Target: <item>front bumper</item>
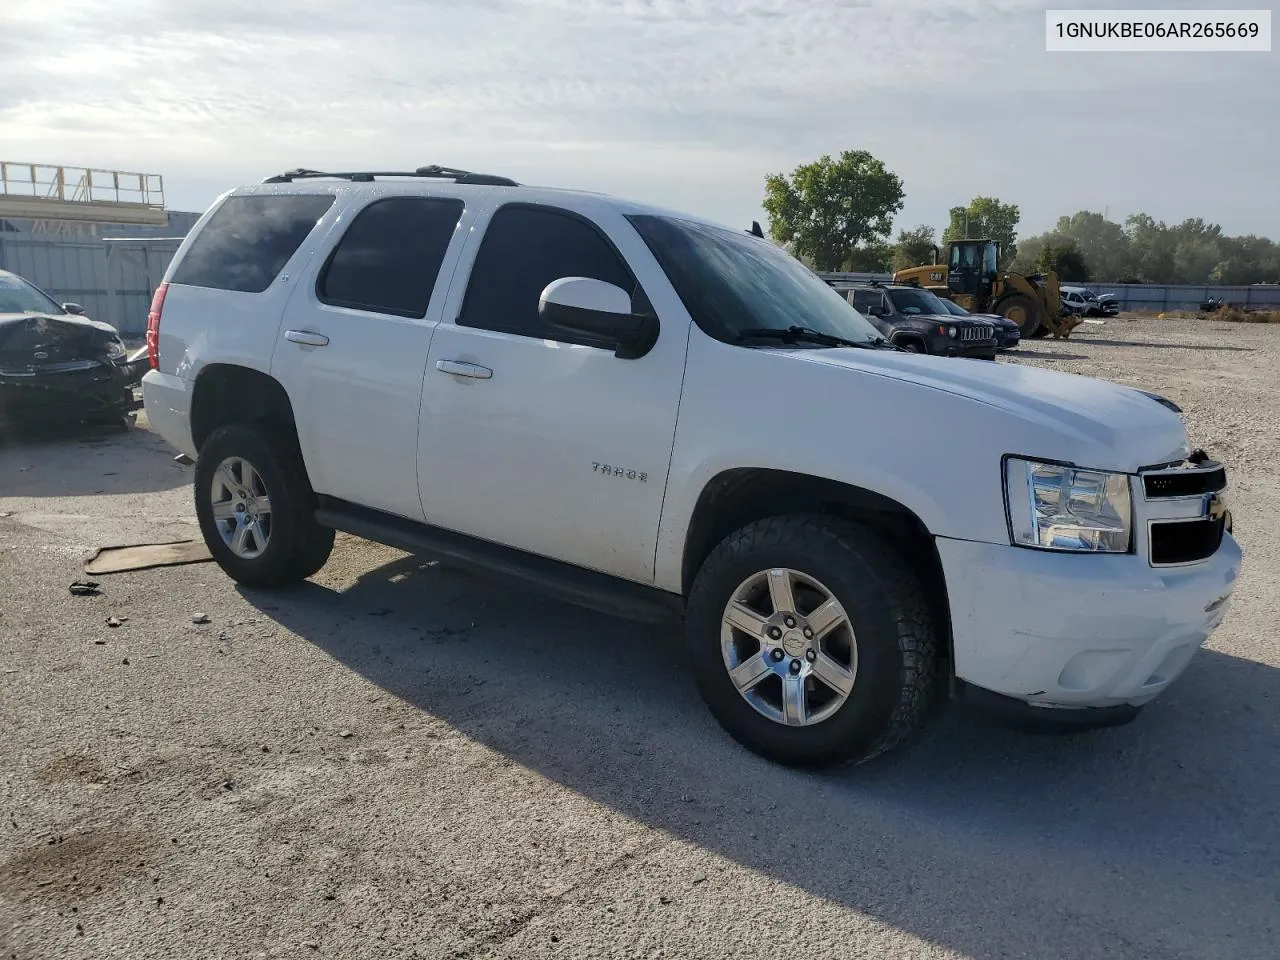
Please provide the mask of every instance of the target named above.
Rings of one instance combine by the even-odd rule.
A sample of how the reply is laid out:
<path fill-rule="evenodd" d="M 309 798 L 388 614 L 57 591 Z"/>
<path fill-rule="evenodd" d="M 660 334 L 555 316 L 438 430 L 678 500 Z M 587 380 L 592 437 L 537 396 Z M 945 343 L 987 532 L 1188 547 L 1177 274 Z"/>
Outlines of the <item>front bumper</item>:
<path fill-rule="evenodd" d="M 956 357 L 994 360 L 997 350 L 997 341 L 993 340 L 989 341 L 965 342 L 948 339 L 940 342 L 936 351 L 940 355 Z"/>
<path fill-rule="evenodd" d="M 96 417 L 122 415 L 141 406 L 141 402 L 135 398 L 133 387 L 141 381 L 142 369 L 129 358 L 114 361 L 102 360 L 75 361 L 22 369 L 0 370 L 0 410 L 8 420 L 22 420 L 35 417 Z"/>
<path fill-rule="evenodd" d="M 1092 707 L 1139 706 L 1155 697 L 1177 678 L 1226 614 L 1243 554 L 1229 533 L 1216 553 L 1201 563 L 1179 568 L 1152 568 L 1142 555 L 1076 555 L 941 538 L 936 541 L 947 582 L 954 640 L 955 672 L 960 681 L 1041 707 Z"/>

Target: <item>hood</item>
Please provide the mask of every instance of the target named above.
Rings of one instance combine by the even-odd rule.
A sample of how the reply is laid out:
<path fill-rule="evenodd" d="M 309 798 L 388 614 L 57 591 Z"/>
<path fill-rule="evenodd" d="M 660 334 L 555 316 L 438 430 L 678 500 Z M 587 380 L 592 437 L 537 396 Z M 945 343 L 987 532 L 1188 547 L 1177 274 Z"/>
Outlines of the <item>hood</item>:
<path fill-rule="evenodd" d="M 1180 460 L 1190 452 L 1181 416 L 1148 393 L 1099 379 L 1026 366 L 949 358 L 847 349 L 794 351 L 795 359 L 907 382 L 998 410 L 1034 428 L 1028 435 L 1036 437 L 1037 448 L 1005 451 L 1050 459 L 1070 460 L 1083 467 L 1133 472 L 1143 467 Z"/>
<path fill-rule="evenodd" d="M 0 314 L 0 366 L 21 366 L 100 358 L 111 343 L 119 340 L 116 329 L 107 323 L 73 315 Z"/>
<path fill-rule="evenodd" d="M 971 314 L 966 316 L 960 316 L 949 313 L 945 314 L 903 314 L 909 318 L 936 322 L 943 325 L 968 326 L 983 325 L 987 322 L 980 316 Z"/>
<path fill-rule="evenodd" d="M 111 336 L 118 336 L 118 331 L 111 324 L 82 315 L 53 313 L 45 314 L 17 313 L 0 313 L 0 335 L 10 326 L 33 320 L 68 324 L 74 327 L 80 327 L 89 328 L 106 333 Z"/>
<path fill-rule="evenodd" d="M 999 326 L 1012 327 L 1016 328 L 1017 324 L 1013 321 L 1000 315 L 992 314 L 971 314 L 970 318 Z"/>

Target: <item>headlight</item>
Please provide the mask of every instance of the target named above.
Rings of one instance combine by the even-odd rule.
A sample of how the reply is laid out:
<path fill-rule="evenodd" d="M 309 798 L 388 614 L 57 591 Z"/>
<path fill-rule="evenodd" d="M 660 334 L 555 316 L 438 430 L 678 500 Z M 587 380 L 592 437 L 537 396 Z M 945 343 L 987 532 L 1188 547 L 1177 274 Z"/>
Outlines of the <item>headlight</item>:
<path fill-rule="evenodd" d="M 1129 479 L 1125 474 L 1085 470 L 1009 457 L 1006 462 L 1006 499 L 1012 542 L 1017 545 L 1051 550 L 1114 553 L 1128 553 L 1131 536 L 1131 505 Z"/>
<path fill-rule="evenodd" d="M 115 360 L 120 359 L 126 356 L 127 350 L 123 342 L 117 339 L 108 344 L 106 352 L 107 359 Z"/>

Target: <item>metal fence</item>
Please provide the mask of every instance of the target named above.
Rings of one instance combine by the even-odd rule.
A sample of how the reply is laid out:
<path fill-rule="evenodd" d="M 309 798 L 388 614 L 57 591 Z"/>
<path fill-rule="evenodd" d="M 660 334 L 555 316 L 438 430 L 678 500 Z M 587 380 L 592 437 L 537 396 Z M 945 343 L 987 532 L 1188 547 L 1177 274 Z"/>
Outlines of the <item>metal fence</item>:
<path fill-rule="evenodd" d="M 1235 306 L 1247 309 L 1265 309 L 1280 310 L 1280 284 L 1263 284 L 1242 286 L 1121 284 L 1087 284 L 1087 288 L 1097 294 L 1112 293 L 1120 302 L 1122 310 L 1144 310 L 1161 312 L 1175 310 L 1196 310 L 1200 304 L 1211 297 L 1220 298 Z"/>
<path fill-rule="evenodd" d="M 198 214 L 169 213 L 169 226 L 153 232 L 138 228 L 108 231 L 115 236 L 59 238 L 17 231 L 0 233 L 0 269 L 8 270 L 37 285 L 59 301 L 81 303 L 89 316 L 112 323 L 124 336 L 141 336 L 145 331 L 149 302 L 178 246 Z"/>

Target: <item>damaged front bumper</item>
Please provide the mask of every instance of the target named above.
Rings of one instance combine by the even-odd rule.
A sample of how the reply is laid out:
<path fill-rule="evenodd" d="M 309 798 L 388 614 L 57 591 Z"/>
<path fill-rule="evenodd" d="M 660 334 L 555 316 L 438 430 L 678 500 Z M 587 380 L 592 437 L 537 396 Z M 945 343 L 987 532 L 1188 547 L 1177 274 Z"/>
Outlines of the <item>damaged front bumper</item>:
<path fill-rule="evenodd" d="M 16 367 L 0 367 L 0 418 L 9 420 L 26 419 L 37 416 L 65 416 L 83 418 L 122 416 L 142 406 L 135 389 L 149 366 L 146 351 L 143 349 L 114 360 L 103 358 L 76 360 Z"/>

